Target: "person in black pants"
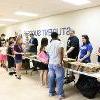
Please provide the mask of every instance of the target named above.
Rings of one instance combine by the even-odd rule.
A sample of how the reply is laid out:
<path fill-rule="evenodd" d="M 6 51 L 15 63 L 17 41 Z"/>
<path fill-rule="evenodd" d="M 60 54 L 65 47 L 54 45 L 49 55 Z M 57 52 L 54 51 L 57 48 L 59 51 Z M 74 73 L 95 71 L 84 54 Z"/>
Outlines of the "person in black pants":
<path fill-rule="evenodd" d="M 11 42 L 10 40 L 9 45 L 7 50 L 7 54 L 8 66 L 9 75 L 11 75 L 15 74 L 15 65 L 14 54 L 13 50 L 14 42 Z"/>
<path fill-rule="evenodd" d="M 30 34 L 31 40 L 30 38 L 29 45 L 29 50 L 28 51 L 34 55 L 36 55 L 37 54 L 37 50 L 38 42 L 37 38 L 34 37 L 34 34 Z M 33 67 L 33 71 L 37 71 L 37 67 Z M 34 63 L 33 64 L 34 66 Z"/>
<path fill-rule="evenodd" d="M 77 36 L 75 36 L 75 31 L 71 29 L 68 33 L 69 37 L 67 41 L 67 46 L 66 57 L 74 59 L 77 59 L 79 51 L 79 40 Z M 73 73 L 74 72 L 69 72 L 68 69 L 65 77 L 65 82 L 63 83 L 69 83 L 73 81 L 74 81 L 75 77 Z M 71 75 L 70 77 L 68 76 Z M 69 66 L 70 66 L 70 65 L 69 64 Z"/>

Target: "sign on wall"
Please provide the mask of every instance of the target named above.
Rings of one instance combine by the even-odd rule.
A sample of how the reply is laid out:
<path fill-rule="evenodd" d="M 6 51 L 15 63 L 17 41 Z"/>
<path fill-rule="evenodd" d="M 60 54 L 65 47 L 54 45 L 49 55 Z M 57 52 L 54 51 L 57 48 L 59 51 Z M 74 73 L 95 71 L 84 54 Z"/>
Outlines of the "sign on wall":
<path fill-rule="evenodd" d="M 55 28 L 45 29 L 40 29 L 34 30 L 34 29 L 30 31 L 25 31 L 24 34 L 34 34 L 36 36 L 50 36 L 52 32 L 56 32 L 60 35 L 64 35 L 68 34 L 68 32 L 72 29 L 69 27 L 63 27 L 59 28 Z"/>

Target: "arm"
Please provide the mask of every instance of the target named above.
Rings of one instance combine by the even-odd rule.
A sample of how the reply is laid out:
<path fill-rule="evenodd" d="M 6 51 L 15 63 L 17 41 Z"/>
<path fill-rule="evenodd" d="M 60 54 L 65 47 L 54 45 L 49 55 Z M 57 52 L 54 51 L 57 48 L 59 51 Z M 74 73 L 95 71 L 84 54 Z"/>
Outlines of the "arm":
<path fill-rule="evenodd" d="M 16 56 L 9 54 L 6 55 L 10 56 L 14 58 Z"/>
<path fill-rule="evenodd" d="M 100 53 L 98 53 L 98 56 L 100 56 Z"/>
<path fill-rule="evenodd" d="M 29 43 L 29 46 L 34 46 L 34 44 Z"/>
<path fill-rule="evenodd" d="M 60 52 L 60 57 L 61 63 L 60 61 L 61 66 L 62 66 L 64 54 L 64 49 L 65 48 L 61 47 Z"/>
<path fill-rule="evenodd" d="M 79 59 L 79 62 L 81 62 L 86 59 L 86 58 L 90 56 L 90 55 L 91 54 L 89 50 L 87 53 L 83 58 Z"/>
<path fill-rule="evenodd" d="M 98 56 L 100 56 L 100 53 L 98 52 L 95 54 Z"/>
<path fill-rule="evenodd" d="M 25 53 L 21 53 L 14 51 L 14 54 L 22 54 L 23 55 Z"/>
<path fill-rule="evenodd" d="M 74 49 L 76 47 L 70 47 L 68 51 L 65 53 L 67 54 L 71 53 Z"/>
<path fill-rule="evenodd" d="M 78 62 L 80 58 L 80 54 L 81 54 L 79 51 L 78 58 Z"/>
<path fill-rule="evenodd" d="M 33 46 L 35 45 L 31 43 L 31 39 L 30 39 L 28 44 L 29 46 Z"/>

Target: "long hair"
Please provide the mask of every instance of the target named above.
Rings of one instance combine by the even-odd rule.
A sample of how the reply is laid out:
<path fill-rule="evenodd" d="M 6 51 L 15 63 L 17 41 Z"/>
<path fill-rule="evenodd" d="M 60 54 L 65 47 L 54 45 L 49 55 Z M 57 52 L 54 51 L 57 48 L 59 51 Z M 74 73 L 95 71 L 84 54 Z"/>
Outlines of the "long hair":
<path fill-rule="evenodd" d="M 48 45 L 48 39 L 46 38 L 42 38 L 41 42 L 40 53 L 42 51 L 44 47 Z"/>
<path fill-rule="evenodd" d="M 21 45 L 20 41 L 22 38 L 21 37 L 17 37 L 16 41 L 16 45 Z"/>
<path fill-rule="evenodd" d="M 86 40 L 86 43 L 83 43 L 83 45 L 88 44 L 90 43 L 88 35 L 82 35 L 82 38 L 83 36 Z"/>

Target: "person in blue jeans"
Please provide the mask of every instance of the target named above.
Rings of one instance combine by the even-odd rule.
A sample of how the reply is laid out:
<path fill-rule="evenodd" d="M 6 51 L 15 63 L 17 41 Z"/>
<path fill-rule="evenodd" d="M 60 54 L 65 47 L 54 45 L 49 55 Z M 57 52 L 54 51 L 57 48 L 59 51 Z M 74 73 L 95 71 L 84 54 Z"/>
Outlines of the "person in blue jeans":
<path fill-rule="evenodd" d="M 57 94 L 60 100 L 61 99 L 64 97 L 63 82 L 64 84 L 64 69 L 62 64 L 63 60 L 64 49 L 62 44 L 60 40 L 58 38 L 58 33 L 54 32 L 52 34 L 51 32 L 51 37 L 52 39 L 48 47 L 49 60 L 49 64 L 48 66 L 49 70 L 48 74 L 49 88 L 49 96 L 54 96 L 56 94 L 55 89 L 57 86 Z"/>

